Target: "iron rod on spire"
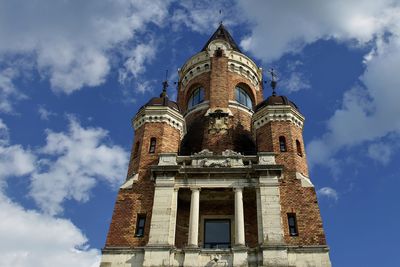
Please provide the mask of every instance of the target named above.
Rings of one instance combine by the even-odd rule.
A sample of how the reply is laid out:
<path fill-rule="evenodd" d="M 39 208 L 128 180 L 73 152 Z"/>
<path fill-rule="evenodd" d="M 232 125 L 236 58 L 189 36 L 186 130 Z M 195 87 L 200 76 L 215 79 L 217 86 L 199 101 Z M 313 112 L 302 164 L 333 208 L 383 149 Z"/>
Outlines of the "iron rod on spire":
<path fill-rule="evenodd" d="M 275 96 L 276 94 L 275 87 L 276 89 L 278 77 L 274 69 L 272 68 L 268 71 L 271 75 L 271 80 L 270 85 L 272 89 L 272 95 Z"/>

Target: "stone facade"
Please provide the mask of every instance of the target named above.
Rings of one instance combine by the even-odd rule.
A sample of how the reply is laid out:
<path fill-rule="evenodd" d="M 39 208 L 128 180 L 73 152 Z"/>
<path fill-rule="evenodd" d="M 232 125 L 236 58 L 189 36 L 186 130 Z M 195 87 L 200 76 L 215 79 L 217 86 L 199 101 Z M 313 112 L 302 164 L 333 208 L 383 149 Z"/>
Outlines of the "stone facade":
<path fill-rule="evenodd" d="M 229 33 L 222 24 L 202 51 L 188 60 L 179 72 L 178 103 L 169 100 L 164 91 L 159 98 L 154 98 L 141 108 L 132 122 L 135 132 L 126 182 L 122 185 L 118 194 L 101 262 L 101 267 L 164 266 L 245 266 L 330 267 L 329 252 L 326 242 L 314 187 L 309 177 L 302 135 L 304 120 L 296 105 L 284 97 L 272 96 L 264 100 L 262 92 L 262 70 L 249 58 L 240 52 Z M 211 232 L 216 236 L 220 235 L 206 227 L 207 222 L 222 222 L 226 224 L 222 230 L 226 231 L 225 242 L 209 236 Z M 197 97 L 198 101 L 188 104 L 198 90 L 203 90 Z M 238 97 L 237 86 L 244 94 L 243 98 Z"/>

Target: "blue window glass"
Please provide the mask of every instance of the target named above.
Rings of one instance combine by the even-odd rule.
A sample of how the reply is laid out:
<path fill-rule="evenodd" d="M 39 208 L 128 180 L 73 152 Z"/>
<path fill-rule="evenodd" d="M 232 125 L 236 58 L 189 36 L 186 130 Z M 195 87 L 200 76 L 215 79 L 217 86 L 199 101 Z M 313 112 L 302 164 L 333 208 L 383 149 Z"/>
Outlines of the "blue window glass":
<path fill-rule="evenodd" d="M 205 219 L 204 222 L 204 248 L 230 248 L 231 244 L 230 221 L 229 219 Z"/>
<path fill-rule="evenodd" d="M 252 109 L 252 105 L 253 105 L 250 97 L 246 92 L 245 90 L 240 87 L 236 87 L 235 90 L 236 97 L 236 101 L 243 105 L 247 106 L 250 109 Z"/>
<path fill-rule="evenodd" d="M 188 109 L 190 109 L 204 101 L 204 88 L 200 87 L 194 90 L 188 102 Z"/>

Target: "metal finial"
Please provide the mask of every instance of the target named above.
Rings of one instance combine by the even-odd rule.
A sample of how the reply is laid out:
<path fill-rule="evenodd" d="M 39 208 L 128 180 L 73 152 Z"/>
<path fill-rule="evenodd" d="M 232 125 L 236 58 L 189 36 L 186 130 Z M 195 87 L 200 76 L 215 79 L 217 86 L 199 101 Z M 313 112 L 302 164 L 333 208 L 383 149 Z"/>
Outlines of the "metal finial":
<path fill-rule="evenodd" d="M 219 10 L 219 15 L 221 20 L 220 21 L 220 25 L 224 24 L 223 23 L 222 16 L 222 9 Z"/>
<path fill-rule="evenodd" d="M 275 96 L 276 94 L 275 89 L 277 85 L 277 83 L 278 77 L 274 69 L 272 68 L 268 71 L 271 75 L 271 80 L 270 85 L 272 89 L 272 95 Z"/>
<path fill-rule="evenodd" d="M 163 89 L 161 94 L 160 97 L 164 97 L 167 96 L 167 87 L 169 86 L 167 78 L 168 78 L 168 70 L 166 70 L 166 74 L 165 79 L 162 83 Z"/>

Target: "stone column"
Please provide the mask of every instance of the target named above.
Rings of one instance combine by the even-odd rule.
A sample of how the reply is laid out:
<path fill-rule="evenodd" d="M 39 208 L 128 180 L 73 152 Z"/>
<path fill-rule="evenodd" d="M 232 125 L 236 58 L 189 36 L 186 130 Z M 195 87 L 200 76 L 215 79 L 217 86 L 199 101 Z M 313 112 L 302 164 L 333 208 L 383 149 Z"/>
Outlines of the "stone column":
<path fill-rule="evenodd" d="M 240 246 L 245 246 L 245 237 L 244 220 L 243 199 L 243 188 L 234 188 L 235 194 L 235 245 Z"/>
<path fill-rule="evenodd" d="M 200 193 L 200 189 L 198 188 L 191 188 L 192 191 L 191 196 L 190 216 L 189 223 L 188 244 L 188 246 L 193 247 L 198 247 L 198 238 L 199 218 L 199 207 Z"/>

